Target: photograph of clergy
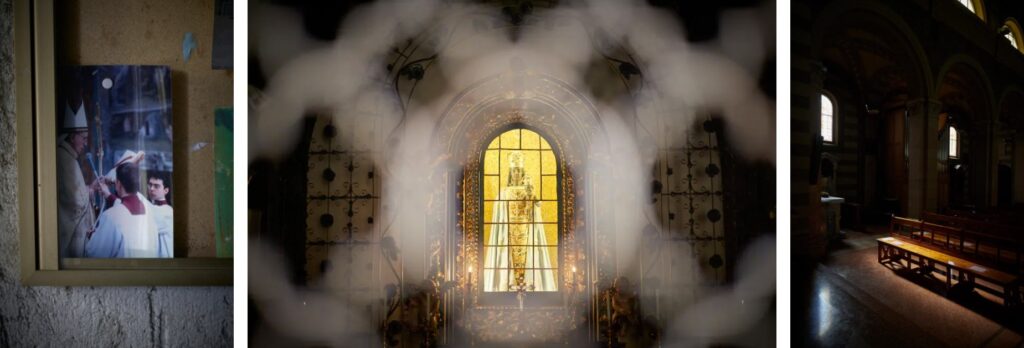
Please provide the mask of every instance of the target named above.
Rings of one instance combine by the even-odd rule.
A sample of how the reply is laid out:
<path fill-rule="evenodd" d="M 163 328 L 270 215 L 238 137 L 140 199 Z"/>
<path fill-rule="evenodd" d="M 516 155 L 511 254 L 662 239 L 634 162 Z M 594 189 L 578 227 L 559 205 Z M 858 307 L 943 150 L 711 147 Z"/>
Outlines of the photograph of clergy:
<path fill-rule="evenodd" d="M 88 179 L 84 173 L 93 173 L 91 155 L 87 150 L 90 138 L 89 129 L 84 107 L 80 105 L 76 112 L 67 107 L 63 131 L 58 144 L 58 225 L 60 257 L 106 258 L 173 258 L 173 210 L 167 201 L 170 190 L 169 173 L 155 171 L 149 175 L 148 182 L 142 180 L 146 173 L 142 168 L 146 154 L 141 151 L 123 150 L 112 168 L 104 176 L 94 175 Z M 147 183 L 149 198 L 143 194 L 143 183 Z"/>
<path fill-rule="evenodd" d="M 104 198 L 105 208 L 99 215 L 96 228 L 87 237 L 84 256 L 94 258 L 171 258 L 167 232 L 161 235 L 158 220 L 160 215 L 154 205 L 147 200 L 140 191 L 140 176 L 138 163 L 146 156 L 143 152 L 135 153 L 129 150 L 125 152 L 112 170 L 97 183 L 99 191 Z M 113 182 L 114 191 L 107 186 L 108 182 Z"/>
<path fill-rule="evenodd" d="M 67 66 L 61 70 L 58 92 L 59 109 L 64 111 L 57 115 L 58 142 L 57 147 L 58 245 L 60 258 L 173 258 L 173 210 L 169 203 L 173 165 L 171 117 L 170 72 L 167 66 L 120 65 Z"/>

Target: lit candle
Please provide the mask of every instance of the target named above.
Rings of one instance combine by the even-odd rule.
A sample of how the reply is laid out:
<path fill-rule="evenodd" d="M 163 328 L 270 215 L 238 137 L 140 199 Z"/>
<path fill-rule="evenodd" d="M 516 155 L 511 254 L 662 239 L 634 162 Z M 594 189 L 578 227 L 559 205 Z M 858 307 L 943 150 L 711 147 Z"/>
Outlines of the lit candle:
<path fill-rule="evenodd" d="M 471 291 L 473 279 L 472 272 L 473 274 L 473 266 L 468 266 L 467 271 L 467 275 L 465 284 L 466 288 L 466 295 L 468 296 L 469 292 Z"/>
<path fill-rule="evenodd" d="M 576 266 L 573 265 L 571 269 L 572 270 L 571 281 L 572 290 L 574 291 L 576 290 L 575 287 L 576 286 L 575 282 L 575 278 L 576 270 L 577 272 Z"/>

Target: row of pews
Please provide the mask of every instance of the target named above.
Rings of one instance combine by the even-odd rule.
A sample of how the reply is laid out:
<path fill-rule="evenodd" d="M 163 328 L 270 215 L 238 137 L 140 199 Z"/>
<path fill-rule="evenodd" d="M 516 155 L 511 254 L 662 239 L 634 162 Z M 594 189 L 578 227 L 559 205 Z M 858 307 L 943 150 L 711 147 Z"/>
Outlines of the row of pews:
<path fill-rule="evenodd" d="M 1024 214 L 1024 210 L 1018 208 L 1014 209 L 1005 209 L 984 211 L 955 209 L 947 209 L 944 214 L 939 216 L 963 218 L 978 222 L 985 222 L 1000 225 L 1011 226 L 1015 224 L 1022 214 Z"/>
<path fill-rule="evenodd" d="M 878 239 L 878 262 L 884 265 L 899 266 L 925 275 L 938 274 L 945 276 L 947 292 L 958 288 L 966 290 L 978 289 L 1000 298 L 1005 306 L 1018 306 L 1024 301 L 1021 290 L 1022 280 L 1024 245 L 1019 227 L 969 217 L 924 213 L 921 220 L 892 216 L 890 226 L 890 236 Z"/>

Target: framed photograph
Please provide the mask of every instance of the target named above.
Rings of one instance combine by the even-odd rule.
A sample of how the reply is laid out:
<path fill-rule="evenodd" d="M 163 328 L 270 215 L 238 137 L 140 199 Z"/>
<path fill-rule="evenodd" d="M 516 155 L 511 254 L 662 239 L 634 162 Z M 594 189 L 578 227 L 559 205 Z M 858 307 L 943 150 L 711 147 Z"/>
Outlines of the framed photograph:
<path fill-rule="evenodd" d="M 172 96 L 184 80 L 203 80 L 208 67 L 195 73 L 187 70 L 182 64 L 152 65 L 145 55 L 117 52 L 105 42 L 81 41 L 83 29 L 99 17 L 89 16 L 90 11 L 103 12 L 105 4 L 88 2 L 65 9 L 55 8 L 53 0 L 16 0 L 15 5 L 15 41 L 19 218 L 22 284 L 31 285 L 231 285 L 233 260 L 229 257 L 217 257 L 213 212 L 213 194 L 207 199 L 201 184 L 190 196 L 189 181 L 214 181 L 214 164 L 212 147 L 208 154 L 189 152 L 182 139 L 191 141 L 213 131 L 213 127 L 187 127 L 190 115 L 178 108 L 193 109 L 186 92 L 179 96 L 185 103 Z M 122 45 L 116 49 L 146 52 L 158 50 L 160 45 L 181 45 L 168 39 Z M 113 36 L 129 37 L 140 30 L 122 23 L 108 24 L 127 28 Z M 201 208 L 210 207 L 209 212 L 187 214 L 188 201 Z M 188 220 L 209 215 L 210 223 L 193 225 Z M 230 96 L 230 82 L 214 84 Z M 184 217 L 175 215 L 178 201 L 185 205 Z M 108 18 L 103 21 L 132 21 L 145 25 L 142 20 Z M 55 21 L 55 17 L 73 17 L 77 21 Z M 126 63 L 109 57 L 130 57 Z M 179 134 L 173 133 L 178 123 Z"/>
<path fill-rule="evenodd" d="M 58 88 L 58 112 L 57 142 L 58 242 L 60 258 L 173 258 L 173 208 L 169 201 L 172 186 L 173 156 L 172 146 L 170 69 L 166 66 L 111 65 L 107 66 L 74 66 L 61 69 Z"/>

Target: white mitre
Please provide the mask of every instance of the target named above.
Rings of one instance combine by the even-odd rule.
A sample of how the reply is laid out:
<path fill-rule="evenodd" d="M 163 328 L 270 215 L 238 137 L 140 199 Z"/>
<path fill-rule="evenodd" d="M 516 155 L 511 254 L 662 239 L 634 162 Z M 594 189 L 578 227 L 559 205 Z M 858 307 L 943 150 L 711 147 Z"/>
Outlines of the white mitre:
<path fill-rule="evenodd" d="M 130 150 L 126 150 L 112 168 L 105 176 L 108 180 L 112 181 L 116 181 L 116 169 L 120 166 L 127 163 L 132 163 L 137 164 L 144 159 L 145 153 L 142 151 L 137 152 L 137 153 Z"/>
<path fill-rule="evenodd" d="M 63 126 L 64 132 L 69 132 L 82 131 L 87 129 L 87 121 L 84 109 L 84 103 L 81 103 L 77 111 L 73 111 L 70 106 L 66 106 L 66 111 Z"/>

